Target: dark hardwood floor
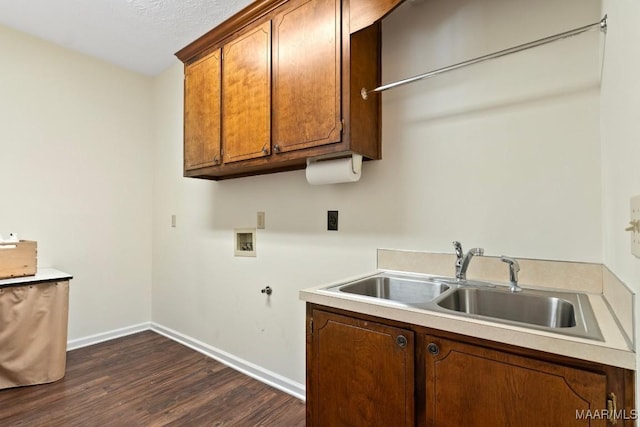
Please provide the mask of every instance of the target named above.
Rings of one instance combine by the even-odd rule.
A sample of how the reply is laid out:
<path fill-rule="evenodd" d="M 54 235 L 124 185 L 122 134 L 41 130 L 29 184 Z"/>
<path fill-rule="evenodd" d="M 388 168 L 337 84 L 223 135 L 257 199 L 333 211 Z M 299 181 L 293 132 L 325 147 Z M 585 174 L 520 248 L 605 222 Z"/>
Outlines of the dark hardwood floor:
<path fill-rule="evenodd" d="M 240 426 L 305 426 L 305 406 L 304 402 L 244 375 L 214 360 L 151 331 L 141 333 L 69 352 L 67 356 L 67 369 L 65 379 L 49 384 L 0 390 L 0 426 Z"/>

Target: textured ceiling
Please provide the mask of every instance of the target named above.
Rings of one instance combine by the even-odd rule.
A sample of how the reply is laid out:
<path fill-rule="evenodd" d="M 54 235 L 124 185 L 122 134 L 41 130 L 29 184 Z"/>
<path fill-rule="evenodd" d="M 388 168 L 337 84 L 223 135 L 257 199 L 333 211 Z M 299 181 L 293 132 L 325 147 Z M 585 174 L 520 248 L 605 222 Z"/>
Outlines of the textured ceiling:
<path fill-rule="evenodd" d="M 156 75 L 177 61 L 173 54 L 189 43 L 219 24 L 252 2 L 252 0 L 1 0 L 0 5 L 0 24 L 22 31 L 69 48 L 144 74 Z"/>

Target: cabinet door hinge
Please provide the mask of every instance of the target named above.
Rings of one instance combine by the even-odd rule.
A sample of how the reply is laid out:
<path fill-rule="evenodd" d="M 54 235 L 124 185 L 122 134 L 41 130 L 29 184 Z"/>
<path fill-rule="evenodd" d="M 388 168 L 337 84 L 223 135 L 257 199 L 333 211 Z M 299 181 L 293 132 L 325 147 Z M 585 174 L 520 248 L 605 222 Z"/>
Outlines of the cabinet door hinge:
<path fill-rule="evenodd" d="M 340 122 L 340 132 L 343 133 L 344 131 L 345 123 L 344 119 L 341 119 Z"/>
<path fill-rule="evenodd" d="M 313 318 L 311 318 L 309 322 L 310 333 L 313 334 Z"/>

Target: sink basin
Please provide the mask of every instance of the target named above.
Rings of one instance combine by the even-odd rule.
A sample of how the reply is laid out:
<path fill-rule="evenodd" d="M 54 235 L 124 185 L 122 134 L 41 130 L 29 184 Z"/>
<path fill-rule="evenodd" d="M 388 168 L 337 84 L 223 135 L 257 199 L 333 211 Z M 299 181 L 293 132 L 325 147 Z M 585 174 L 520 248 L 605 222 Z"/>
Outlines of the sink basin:
<path fill-rule="evenodd" d="M 390 272 L 383 272 L 378 274 L 353 281 L 327 287 L 320 291 L 336 295 L 340 295 L 365 302 L 402 307 L 409 307 L 432 312 L 454 314 L 458 316 L 478 319 L 596 340 L 603 340 L 587 295 L 579 293 L 526 289 L 516 293 L 510 292 L 508 287 L 489 282 L 422 275 L 413 275 Z"/>
<path fill-rule="evenodd" d="M 454 311 L 532 324 L 554 328 L 575 327 L 576 322 L 574 305 L 569 301 L 555 297 L 534 295 L 521 293 L 512 293 L 503 291 L 474 288 L 459 288 L 438 303 L 439 306 Z"/>
<path fill-rule="evenodd" d="M 417 280 L 405 278 L 399 276 L 385 275 L 378 275 L 341 285 L 331 289 L 339 292 L 368 297 L 377 298 L 410 305 L 415 304 L 419 304 L 431 301 L 450 288 L 447 284 L 434 278 L 426 278 L 423 280 Z"/>
<path fill-rule="evenodd" d="M 551 292 L 526 290 L 522 292 L 512 293 L 507 289 L 465 287 L 461 287 L 451 292 L 436 302 L 439 307 L 466 315 L 484 317 L 505 323 L 520 324 L 530 327 L 594 339 L 603 339 L 600 332 L 587 297 L 577 293 Z"/>

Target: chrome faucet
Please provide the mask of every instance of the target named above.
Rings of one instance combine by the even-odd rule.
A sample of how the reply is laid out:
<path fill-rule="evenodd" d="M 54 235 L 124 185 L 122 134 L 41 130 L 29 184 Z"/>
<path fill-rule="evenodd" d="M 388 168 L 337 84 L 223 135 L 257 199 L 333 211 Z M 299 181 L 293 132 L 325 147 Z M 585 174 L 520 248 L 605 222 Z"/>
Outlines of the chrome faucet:
<path fill-rule="evenodd" d="M 481 257 L 484 253 L 484 248 L 473 248 L 468 251 L 466 255 L 463 252 L 461 243 L 457 241 L 453 241 L 456 257 L 455 269 L 456 279 L 461 281 L 466 279 L 466 273 L 470 262 L 472 257 L 476 255 Z"/>
<path fill-rule="evenodd" d="M 520 270 L 519 264 L 516 259 L 502 255 L 500 259 L 509 265 L 510 289 L 511 292 L 519 292 L 523 289 L 519 287 L 518 282 L 518 273 Z"/>

